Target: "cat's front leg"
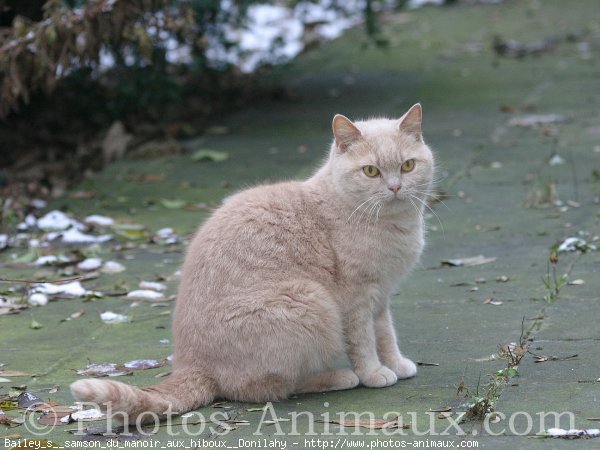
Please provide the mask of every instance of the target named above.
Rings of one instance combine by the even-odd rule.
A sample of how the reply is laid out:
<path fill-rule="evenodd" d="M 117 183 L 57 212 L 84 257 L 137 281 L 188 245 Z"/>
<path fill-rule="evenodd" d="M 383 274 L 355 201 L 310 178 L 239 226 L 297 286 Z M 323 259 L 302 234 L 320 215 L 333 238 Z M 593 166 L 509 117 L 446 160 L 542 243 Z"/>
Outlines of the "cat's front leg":
<path fill-rule="evenodd" d="M 345 333 L 348 350 L 348 355 L 353 365 L 355 372 L 364 386 L 378 388 L 392 385 L 397 382 L 397 376 L 392 370 L 381 363 L 378 357 L 374 321 L 373 317 L 370 311 L 365 311 L 360 308 L 356 308 L 346 316 Z"/>
<path fill-rule="evenodd" d="M 377 352 L 382 363 L 393 371 L 399 380 L 412 377 L 416 375 L 417 368 L 414 362 L 409 359 L 402 356 L 398 346 L 388 302 L 388 304 L 375 320 L 375 330 L 377 346 Z"/>

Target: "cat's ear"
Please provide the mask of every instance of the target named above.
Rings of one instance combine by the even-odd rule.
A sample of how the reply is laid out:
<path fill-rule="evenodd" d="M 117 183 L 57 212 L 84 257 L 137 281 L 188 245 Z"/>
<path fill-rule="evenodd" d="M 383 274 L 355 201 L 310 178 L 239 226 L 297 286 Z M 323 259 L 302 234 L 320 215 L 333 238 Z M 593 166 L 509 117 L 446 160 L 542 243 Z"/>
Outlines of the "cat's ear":
<path fill-rule="evenodd" d="M 413 136 L 418 140 L 422 142 L 422 108 L 419 102 L 413 106 L 400 118 L 399 123 L 399 129 L 403 132 Z"/>
<path fill-rule="evenodd" d="M 360 131 L 349 119 L 342 115 L 336 114 L 333 120 L 332 126 L 336 144 L 340 152 L 345 152 L 351 144 L 357 140 L 362 136 Z"/>

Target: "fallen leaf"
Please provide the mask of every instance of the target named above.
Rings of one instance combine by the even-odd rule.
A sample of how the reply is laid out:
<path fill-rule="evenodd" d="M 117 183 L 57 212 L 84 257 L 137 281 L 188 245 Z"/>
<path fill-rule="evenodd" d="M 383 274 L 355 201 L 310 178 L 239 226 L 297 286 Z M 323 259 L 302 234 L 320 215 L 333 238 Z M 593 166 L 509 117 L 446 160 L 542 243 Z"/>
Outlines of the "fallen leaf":
<path fill-rule="evenodd" d="M 73 421 L 91 421 L 102 420 L 106 418 L 105 414 L 99 410 L 95 409 L 90 409 L 86 410 L 78 411 L 67 416 L 61 417 L 60 421 L 64 423 L 69 423 Z"/>
<path fill-rule="evenodd" d="M 534 355 L 534 362 L 538 363 L 550 361 L 563 361 L 567 360 L 576 359 L 578 356 L 578 354 L 574 354 L 566 356 L 562 357 L 556 356 L 538 355 Z"/>
<path fill-rule="evenodd" d="M 489 263 L 496 261 L 497 257 L 486 257 L 482 255 L 477 255 L 479 256 L 456 259 L 450 259 L 442 261 L 442 265 L 459 267 L 466 266 L 474 266 Z"/>
<path fill-rule="evenodd" d="M 600 437 L 600 429 L 571 429 L 567 430 L 556 428 L 551 428 L 546 431 L 546 437 L 574 439 L 579 438 L 585 439 L 595 437 Z"/>
<path fill-rule="evenodd" d="M 30 328 L 36 330 L 43 328 L 43 325 L 42 325 L 38 322 L 32 317 L 30 325 Z"/>
<path fill-rule="evenodd" d="M 228 159 L 229 155 L 227 152 L 208 149 L 200 149 L 193 153 L 191 157 L 192 161 L 201 161 L 206 160 L 214 162 L 222 162 Z"/>
<path fill-rule="evenodd" d="M 495 306 L 502 305 L 503 303 L 502 301 L 498 301 L 493 298 L 488 298 L 482 303 L 487 304 L 493 305 Z"/>
<path fill-rule="evenodd" d="M 449 406 L 442 406 L 444 407 L 434 408 L 430 408 L 430 411 L 433 412 L 447 412 L 452 410 L 453 409 Z"/>
<path fill-rule="evenodd" d="M 184 200 L 180 199 L 161 199 L 160 202 L 165 208 L 170 209 L 179 209 L 185 206 L 188 203 Z"/>
<path fill-rule="evenodd" d="M 5 371 L 0 371 L 0 375 L 2 376 L 13 377 L 17 377 L 32 376 L 32 374 L 27 372 L 17 371 L 3 370 Z"/>
<path fill-rule="evenodd" d="M 17 397 L 17 402 L 19 408 L 29 409 L 30 407 L 39 405 L 44 403 L 43 401 L 31 392 L 24 392 Z"/>
<path fill-rule="evenodd" d="M 141 370 L 157 368 L 164 366 L 166 364 L 165 360 L 160 360 L 162 361 L 151 359 L 144 359 L 140 360 L 135 360 L 124 363 L 123 366 L 128 369 L 137 370 Z"/>
<path fill-rule="evenodd" d="M 447 411 L 443 412 L 439 412 L 441 413 L 437 415 L 437 418 L 442 419 L 446 419 L 450 417 L 454 414 L 452 411 Z"/>
<path fill-rule="evenodd" d="M 100 314 L 100 317 L 102 321 L 108 324 L 113 324 L 124 323 L 129 321 L 129 317 L 125 315 L 114 313 L 111 311 L 107 311 L 105 312 Z"/>
<path fill-rule="evenodd" d="M 400 428 L 399 417 L 396 417 L 392 419 L 344 419 L 340 420 L 332 419 L 328 420 L 327 422 L 341 425 L 347 427 L 359 427 L 371 429 L 381 429 Z M 410 429 L 410 424 L 402 424 L 401 429 Z"/>
<path fill-rule="evenodd" d="M 124 368 L 122 369 L 117 366 L 117 364 L 111 363 L 95 364 L 91 363 L 86 366 L 86 369 L 77 370 L 77 374 L 88 377 L 100 377 L 111 376 L 109 377 L 129 375 L 133 372 L 131 370 Z"/>
<path fill-rule="evenodd" d="M 528 115 L 515 117 L 508 119 L 508 126 L 515 126 L 531 128 L 537 128 L 541 126 L 550 124 L 563 123 L 567 122 L 566 117 L 561 115 L 555 114 L 534 114 L 532 115 Z"/>

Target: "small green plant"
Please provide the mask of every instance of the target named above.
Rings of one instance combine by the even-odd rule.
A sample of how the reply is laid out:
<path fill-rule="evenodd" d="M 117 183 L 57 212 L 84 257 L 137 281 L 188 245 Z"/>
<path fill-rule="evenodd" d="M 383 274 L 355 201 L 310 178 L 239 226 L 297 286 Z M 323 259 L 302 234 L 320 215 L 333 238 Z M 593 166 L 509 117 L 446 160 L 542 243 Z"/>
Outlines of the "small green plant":
<path fill-rule="evenodd" d="M 568 274 L 563 274 L 559 277 L 557 273 L 558 257 L 557 251 L 553 250 L 550 254 L 547 265 L 547 270 L 546 274 L 542 279 L 546 292 L 544 299 L 548 304 L 552 303 L 558 296 L 561 290 L 568 282 Z"/>

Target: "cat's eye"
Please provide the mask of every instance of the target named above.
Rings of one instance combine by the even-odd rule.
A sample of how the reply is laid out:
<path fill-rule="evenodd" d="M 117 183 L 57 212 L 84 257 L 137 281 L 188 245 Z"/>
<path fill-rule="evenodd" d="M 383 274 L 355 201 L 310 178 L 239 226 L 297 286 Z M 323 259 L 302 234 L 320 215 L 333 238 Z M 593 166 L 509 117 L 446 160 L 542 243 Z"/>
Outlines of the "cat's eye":
<path fill-rule="evenodd" d="M 369 177 L 375 177 L 379 175 L 380 173 L 379 169 L 376 167 L 372 165 L 367 165 L 362 168 L 362 169 L 365 175 L 367 175 Z"/>
<path fill-rule="evenodd" d="M 402 172 L 407 173 L 407 172 L 411 172 L 414 169 L 415 165 L 415 160 L 413 159 L 409 159 L 404 162 L 401 167 Z"/>

